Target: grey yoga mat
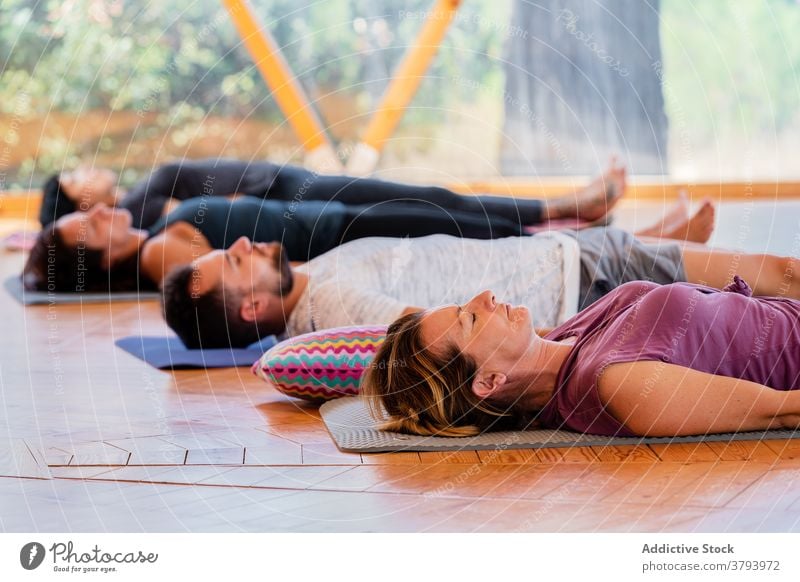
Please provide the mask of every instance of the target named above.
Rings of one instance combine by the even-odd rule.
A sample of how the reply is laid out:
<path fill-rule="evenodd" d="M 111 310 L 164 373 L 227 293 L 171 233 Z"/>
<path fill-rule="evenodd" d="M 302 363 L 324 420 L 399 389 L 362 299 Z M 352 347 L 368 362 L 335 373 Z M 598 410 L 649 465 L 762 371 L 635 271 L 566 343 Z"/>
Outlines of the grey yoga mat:
<path fill-rule="evenodd" d="M 355 397 L 346 397 L 325 403 L 320 409 L 322 418 L 338 448 L 344 452 L 368 453 L 414 451 L 446 451 L 471 450 L 528 449 L 581 446 L 626 445 L 681 442 L 781 439 L 800 438 L 800 431 L 778 430 L 681 437 L 657 437 L 637 438 L 588 435 L 562 430 L 541 430 L 490 432 L 473 437 L 456 438 L 448 437 L 425 437 L 378 430 L 362 399 Z"/>
<path fill-rule="evenodd" d="M 44 291 L 31 291 L 24 289 L 19 276 L 11 276 L 4 281 L 4 286 L 8 293 L 23 305 L 29 305 L 87 303 L 104 303 L 122 301 L 135 301 L 156 300 L 160 297 L 158 292 L 128 292 L 94 293 L 52 293 Z"/>

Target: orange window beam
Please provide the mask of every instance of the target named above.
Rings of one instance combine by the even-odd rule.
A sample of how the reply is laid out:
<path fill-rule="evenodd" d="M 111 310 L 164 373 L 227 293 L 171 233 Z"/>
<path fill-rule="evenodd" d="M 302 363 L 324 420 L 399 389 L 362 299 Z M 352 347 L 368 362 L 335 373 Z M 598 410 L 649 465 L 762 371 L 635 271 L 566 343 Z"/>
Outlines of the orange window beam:
<path fill-rule="evenodd" d="M 348 173 L 355 175 L 363 175 L 372 171 L 377 163 L 379 154 L 385 143 L 391 136 L 416 92 L 441 44 L 445 34 L 462 0 L 437 0 L 417 38 L 401 62 L 368 125 L 364 132 L 361 142 L 351 156 L 347 167 Z"/>
<path fill-rule="evenodd" d="M 279 47 L 269 32 L 259 25 L 252 7 L 246 0 L 221 0 L 231 17 L 243 43 L 248 51 L 277 103 L 299 139 L 307 155 L 307 161 L 312 158 L 311 166 L 324 167 L 330 171 L 337 171 L 342 168 L 321 122 L 310 105 L 307 97 L 282 55 Z"/>

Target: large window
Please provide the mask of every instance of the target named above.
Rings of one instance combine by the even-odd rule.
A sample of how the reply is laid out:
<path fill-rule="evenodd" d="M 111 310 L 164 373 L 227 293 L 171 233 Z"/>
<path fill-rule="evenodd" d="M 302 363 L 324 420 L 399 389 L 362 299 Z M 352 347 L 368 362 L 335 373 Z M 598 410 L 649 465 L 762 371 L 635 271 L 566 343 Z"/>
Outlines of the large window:
<path fill-rule="evenodd" d="M 51 172 L 85 161 L 123 170 L 123 181 L 132 182 L 159 162 L 182 157 L 224 156 L 298 163 L 303 160 L 298 141 L 275 105 L 220 2 L 213 0 L 178 0 L 167 4 L 114 0 L 30 1 L 4 0 L 0 22 L 0 189 L 35 188 Z M 656 11 L 663 63 L 663 102 L 669 123 L 664 169 L 676 179 L 786 179 L 800 176 L 795 154 L 800 116 L 800 83 L 795 66 L 800 64 L 800 5 L 790 0 L 753 0 L 747 2 L 666 0 L 637 3 L 602 2 L 608 9 Z M 535 42 L 530 30 L 512 20 L 515 9 L 511 1 L 465 0 L 433 65 L 380 161 L 380 176 L 421 181 L 497 177 L 502 171 L 500 154 L 508 103 L 524 104 L 525 95 L 508 95 L 507 67 L 525 67 L 507 52 L 511 38 Z M 252 0 L 263 22 L 272 32 L 335 141 L 346 152 L 356 142 L 391 75 L 433 3 L 429 0 Z M 568 34 L 569 40 L 598 52 L 578 34 Z M 537 2 L 555 15 L 559 2 Z M 540 132 L 542 125 L 531 122 L 525 131 Z"/>

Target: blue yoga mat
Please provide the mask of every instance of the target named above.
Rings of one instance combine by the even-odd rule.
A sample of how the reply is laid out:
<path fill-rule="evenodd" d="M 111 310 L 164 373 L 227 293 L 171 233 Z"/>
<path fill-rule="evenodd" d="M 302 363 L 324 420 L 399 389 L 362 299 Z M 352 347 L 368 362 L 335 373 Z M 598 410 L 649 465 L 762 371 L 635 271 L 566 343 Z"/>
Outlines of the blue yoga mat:
<path fill-rule="evenodd" d="M 267 350 L 276 344 L 277 340 L 273 335 L 245 348 L 199 349 L 187 349 L 177 337 L 147 336 L 131 336 L 117 340 L 114 344 L 128 353 L 159 369 L 195 369 L 251 366 Z"/>

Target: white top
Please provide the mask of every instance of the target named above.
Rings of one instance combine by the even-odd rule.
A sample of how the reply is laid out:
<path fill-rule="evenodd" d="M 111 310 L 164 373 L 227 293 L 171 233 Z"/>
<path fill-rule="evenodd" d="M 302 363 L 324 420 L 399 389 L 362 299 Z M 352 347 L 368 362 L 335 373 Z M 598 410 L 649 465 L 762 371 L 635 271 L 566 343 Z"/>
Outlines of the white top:
<path fill-rule="evenodd" d="M 479 292 L 490 288 L 499 300 L 529 307 L 535 327 L 555 327 L 577 312 L 580 270 L 580 251 L 575 238 L 555 232 L 528 237 L 513 237 L 491 240 L 462 239 L 446 235 L 436 235 L 419 238 L 370 238 L 356 240 L 340 246 L 296 269 L 309 275 L 308 286 L 288 319 L 286 335 L 292 336 L 317 330 L 352 325 L 390 324 L 408 307 L 431 308 L 439 305 L 466 302 Z"/>

